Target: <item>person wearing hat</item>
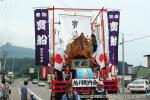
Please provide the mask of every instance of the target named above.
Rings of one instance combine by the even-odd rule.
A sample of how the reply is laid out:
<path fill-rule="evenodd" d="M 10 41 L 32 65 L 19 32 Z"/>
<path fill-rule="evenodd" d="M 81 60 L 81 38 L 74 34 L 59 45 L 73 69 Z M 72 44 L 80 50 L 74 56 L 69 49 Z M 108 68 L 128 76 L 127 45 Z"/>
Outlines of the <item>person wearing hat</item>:
<path fill-rule="evenodd" d="M 92 100 L 108 100 L 107 96 L 108 94 L 106 90 L 104 89 L 104 85 L 103 81 L 99 81 L 98 83 L 97 81 L 97 86 L 95 91 L 91 94 L 93 94 L 93 96 Z M 99 97 L 96 97 L 97 95 Z M 95 94 L 96 96 L 94 96 Z"/>
<path fill-rule="evenodd" d="M 72 78 L 72 72 L 70 70 L 70 65 L 66 65 L 66 67 L 64 71 L 63 72 L 63 80 L 66 81 L 73 79 Z"/>
<path fill-rule="evenodd" d="M 73 91 L 73 88 L 71 83 L 70 83 L 66 85 L 66 93 L 62 96 L 61 100 L 80 100 L 80 95 L 76 92 Z"/>

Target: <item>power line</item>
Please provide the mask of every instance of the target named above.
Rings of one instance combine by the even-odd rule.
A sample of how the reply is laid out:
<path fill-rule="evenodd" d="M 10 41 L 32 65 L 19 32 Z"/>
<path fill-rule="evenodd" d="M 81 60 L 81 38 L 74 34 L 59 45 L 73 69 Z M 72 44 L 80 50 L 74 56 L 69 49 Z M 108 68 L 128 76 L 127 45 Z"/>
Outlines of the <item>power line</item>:
<path fill-rule="evenodd" d="M 146 38 L 149 38 L 150 36 L 150 35 L 148 35 L 138 38 L 133 39 L 124 41 L 125 42 L 131 42 L 139 40 Z M 123 42 L 119 43 L 119 44 L 123 44 L 121 43 Z"/>

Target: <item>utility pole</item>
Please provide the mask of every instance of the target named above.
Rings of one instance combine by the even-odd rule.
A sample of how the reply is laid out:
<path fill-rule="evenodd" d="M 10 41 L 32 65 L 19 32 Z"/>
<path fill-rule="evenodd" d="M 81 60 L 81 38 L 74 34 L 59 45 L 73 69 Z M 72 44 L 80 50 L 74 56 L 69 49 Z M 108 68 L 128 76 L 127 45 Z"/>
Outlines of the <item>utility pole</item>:
<path fill-rule="evenodd" d="M 38 77 L 38 82 L 39 80 L 39 66 L 38 69 L 38 73 L 37 71 Z"/>
<path fill-rule="evenodd" d="M 124 57 L 124 33 L 122 33 L 122 65 L 123 73 L 122 77 L 123 75 L 122 80 L 122 93 L 124 97 L 124 86 L 125 86 L 124 82 L 125 70 Z"/>
<path fill-rule="evenodd" d="M 13 55 L 13 59 L 12 68 L 12 72 L 13 74 L 14 64 L 14 57 Z"/>
<path fill-rule="evenodd" d="M 0 62 L 0 72 L 1 70 L 1 60 Z"/>
<path fill-rule="evenodd" d="M 3 70 L 5 70 L 6 66 L 7 54 L 5 51 L 4 58 L 4 66 Z"/>

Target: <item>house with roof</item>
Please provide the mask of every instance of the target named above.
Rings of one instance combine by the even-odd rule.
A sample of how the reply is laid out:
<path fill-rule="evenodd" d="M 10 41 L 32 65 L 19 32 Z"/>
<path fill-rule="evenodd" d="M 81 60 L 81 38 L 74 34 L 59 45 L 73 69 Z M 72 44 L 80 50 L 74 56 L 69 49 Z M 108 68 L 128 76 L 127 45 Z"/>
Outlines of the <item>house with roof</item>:
<path fill-rule="evenodd" d="M 146 55 L 143 56 L 146 57 L 147 57 L 147 65 L 150 69 L 150 54 Z"/>
<path fill-rule="evenodd" d="M 133 74 L 132 79 L 142 78 L 147 79 L 150 81 L 150 77 L 149 79 L 150 75 L 150 68 L 149 67 L 139 66 L 135 66 L 137 67 L 133 67 Z"/>

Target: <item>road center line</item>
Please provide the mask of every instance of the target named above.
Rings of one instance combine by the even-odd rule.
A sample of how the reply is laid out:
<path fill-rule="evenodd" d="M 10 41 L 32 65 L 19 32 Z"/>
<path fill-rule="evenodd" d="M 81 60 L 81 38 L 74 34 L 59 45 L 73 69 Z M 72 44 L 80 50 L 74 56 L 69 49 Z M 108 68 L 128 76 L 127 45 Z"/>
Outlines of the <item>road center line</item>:
<path fill-rule="evenodd" d="M 35 96 L 38 100 L 43 100 L 39 97 L 33 92 L 29 89 L 27 88 L 29 92 Z"/>

